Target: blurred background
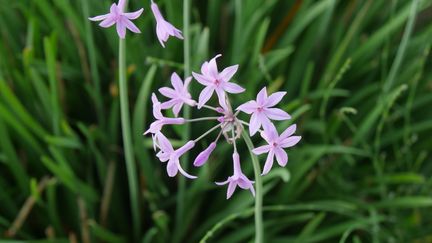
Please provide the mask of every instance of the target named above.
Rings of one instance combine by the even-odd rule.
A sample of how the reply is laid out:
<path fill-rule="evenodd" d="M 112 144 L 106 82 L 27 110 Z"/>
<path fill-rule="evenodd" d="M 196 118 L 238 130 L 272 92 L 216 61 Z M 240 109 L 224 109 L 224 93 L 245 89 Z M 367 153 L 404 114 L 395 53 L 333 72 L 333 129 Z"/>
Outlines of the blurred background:
<path fill-rule="evenodd" d="M 432 72 L 430 48 L 432 43 L 432 0 L 191 0 L 191 69 L 198 72 L 202 62 L 221 52 L 219 67 L 241 64 L 234 80 L 248 90 L 243 95 L 230 97 L 235 106 L 253 98 L 264 85 L 272 92 L 282 90 L 288 92 L 280 106 L 294 117 L 291 121 L 277 123 L 280 131 L 295 122 L 302 140 L 296 147 L 288 150 L 289 160 L 286 169 L 275 165 L 271 173 L 264 177 L 264 213 L 266 242 L 432 242 Z M 174 70 L 183 76 L 183 41 L 171 38 L 164 50 L 155 37 L 155 22 L 150 10 L 150 1 L 130 0 L 129 10 L 145 7 L 143 16 L 135 21 L 143 34 L 127 34 L 127 68 L 132 129 L 137 168 L 138 212 L 132 213 L 121 137 L 118 89 L 118 39 L 114 28 L 104 29 L 86 18 L 108 12 L 111 0 L 0 0 L 0 235 L 1 241 L 74 242 L 197 242 L 202 239 L 208 242 L 248 242 L 254 238 L 253 198 L 248 191 L 238 190 L 230 200 L 225 200 L 226 188 L 215 186 L 214 181 L 221 181 L 231 174 L 231 147 L 222 142 L 203 169 L 192 168 L 192 160 L 211 140 L 203 141 L 190 154 L 191 161 L 183 161 L 184 166 L 200 179 L 169 178 L 152 150 L 151 139 L 141 135 L 153 120 L 149 96 L 160 87 L 169 85 L 169 77 Z M 158 0 L 158 4 L 167 20 L 183 29 L 182 1 Z M 184 127 L 176 126 L 163 132 L 177 145 L 183 144 Z M 244 144 L 239 143 L 244 173 L 253 178 L 251 160 Z M 190 138 L 196 138 L 215 124 L 201 123 L 190 130 Z M 195 99 L 203 87 L 194 81 L 190 89 Z M 256 135 L 253 140 L 256 147 L 263 141 Z M 133 223 L 133 213 L 140 223 Z M 263 167 L 265 157 L 259 157 Z"/>

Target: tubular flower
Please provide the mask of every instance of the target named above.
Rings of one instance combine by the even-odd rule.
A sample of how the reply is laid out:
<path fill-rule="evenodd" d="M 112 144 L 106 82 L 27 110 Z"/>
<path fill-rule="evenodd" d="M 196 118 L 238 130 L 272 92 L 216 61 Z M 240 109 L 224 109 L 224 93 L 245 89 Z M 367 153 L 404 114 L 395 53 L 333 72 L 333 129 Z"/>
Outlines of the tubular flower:
<path fill-rule="evenodd" d="M 259 147 L 254 149 L 253 152 L 254 154 L 259 155 L 264 153 L 268 153 L 268 155 L 264 167 L 262 174 L 263 175 L 268 173 L 272 167 L 274 160 L 275 156 L 279 165 L 283 167 L 287 164 L 288 160 L 288 156 L 284 149 L 289 147 L 293 147 L 295 145 L 301 140 L 301 136 L 291 136 L 296 130 L 296 125 L 294 124 L 289 127 L 279 136 L 275 128 L 273 127 L 265 131 L 261 132 L 261 135 L 268 144 Z"/>
<path fill-rule="evenodd" d="M 268 96 L 266 88 L 262 89 L 257 96 L 256 101 L 250 101 L 240 106 L 235 111 L 230 104 L 228 93 L 239 93 L 245 91 L 242 87 L 229 81 L 238 70 L 238 65 L 231 66 L 219 73 L 216 64 L 216 59 L 221 55 L 218 55 L 201 66 L 201 74 L 193 73 L 195 79 L 205 86 L 199 97 L 197 108 L 204 108 L 215 113 L 214 116 L 191 119 L 185 119 L 178 116 L 181 109 L 184 104 L 195 107 L 196 103 L 187 89 L 192 79 L 187 78 L 184 83 L 176 73 L 171 74 L 171 83 L 174 88 L 163 87 L 159 89 L 160 93 L 168 99 L 161 103 L 156 96 L 152 93 L 153 109 L 153 114 L 156 120 L 152 123 L 146 133 L 151 133 L 155 150 L 159 149 L 156 155 L 162 162 L 167 162 L 167 172 L 170 177 L 176 176 L 179 172 L 188 178 L 193 179 L 197 177 L 186 173 L 180 165 L 180 157 L 188 151 L 197 146 L 198 142 L 218 130 L 216 138 L 203 150 L 198 155 L 192 164 L 197 167 L 204 166 L 213 152 L 217 149 L 217 144 L 222 140 L 233 146 L 233 174 L 225 181 L 215 183 L 219 185 L 228 185 L 226 197 L 231 198 L 237 187 L 251 191 L 252 195 L 255 195 L 254 182 L 248 179 L 241 169 L 239 156 L 236 145 L 237 141 L 244 136 L 244 126 L 248 126 L 250 134 L 260 131 L 262 137 L 268 144 L 252 149 L 254 154 L 268 153 L 262 175 L 269 173 L 275 158 L 281 166 L 285 166 L 289 158 L 284 150 L 300 142 L 301 136 L 293 136 L 297 126 L 292 125 L 279 136 L 276 129 L 271 120 L 283 120 L 291 118 L 288 113 L 273 107 L 281 101 L 286 92 L 276 92 Z M 179 148 L 175 150 L 167 138 L 160 132 L 167 124 L 182 124 L 188 122 L 192 123 L 199 122 L 214 122 L 214 127 L 205 129 L 204 133 L 197 138 L 188 142 Z M 218 107 L 205 105 L 215 91 L 218 96 Z M 250 123 L 242 120 L 237 116 L 241 111 L 252 115 Z M 163 117 L 162 110 L 172 108 L 175 118 Z M 264 126 L 264 130 L 259 129 Z M 201 110 L 198 114 L 202 114 Z"/>
<path fill-rule="evenodd" d="M 236 109 L 251 115 L 249 130 L 250 135 L 253 136 L 259 129 L 262 125 L 266 129 L 270 127 L 274 127 L 270 120 L 286 120 L 292 118 L 289 114 L 282 110 L 277 108 L 271 108 L 281 101 L 286 92 L 276 92 L 269 96 L 267 94 L 266 86 L 258 94 L 256 100 L 249 101 L 242 105 Z"/>
<path fill-rule="evenodd" d="M 178 38 L 179 39 L 183 39 L 182 33 L 179 29 L 175 28 L 172 24 L 165 20 L 160 11 L 156 3 L 152 2 L 154 1 L 152 0 L 151 7 L 154 16 L 156 20 L 156 33 L 160 43 L 162 47 L 166 47 L 164 43 L 168 41 L 169 36 L 174 36 Z"/>
<path fill-rule="evenodd" d="M 126 34 L 126 28 L 135 33 L 141 33 L 137 27 L 131 20 L 137 19 L 143 12 L 143 8 L 139 9 L 138 11 L 126 13 L 124 12 L 125 6 L 125 0 L 119 0 L 118 4 L 113 3 L 110 8 L 110 13 L 89 18 L 89 20 L 94 21 L 102 21 L 99 25 L 105 28 L 111 27 L 112 25 L 116 24 L 116 28 L 118 35 L 121 39 L 124 39 Z"/>
<path fill-rule="evenodd" d="M 167 167 L 167 172 L 170 177 L 173 177 L 180 171 L 181 174 L 188 178 L 193 179 L 197 178 L 197 177 L 189 174 L 181 167 L 179 159 L 182 155 L 195 146 L 195 143 L 192 141 L 187 142 L 185 145 L 176 150 L 173 149 L 173 147 L 169 141 L 162 133 L 157 133 L 157 139 L 158 143 L 157 144 L 160 150 L 157 155 L 161 162 L 167 162 L 168 160 Z"/>
<path fill-rule="evenodd" d="M 217 94 L 220 104 L 223 108 L 227 108 L 225 97 L 225 92 L 234 94 L 241 93 L 245 91 L 245 89 L 235 83 L 229 82 L 233 76 L 237 71 L 239 65 L 234 65 L 226 68 L 219 74 L 216 61 L 216 59 L 222 55 L 217 55 L 208 62 L 204 63 L 201 68 L 201 74 L 196 73 L 194 72 L 192 73 L 194 77 L 198 82 L 206 87 L 202 91 L 199 96 L 198 105 L 199 110 L 211 97 L 214 92 Z"/>
<path fill-rule="evenodd" d="M 221 186 L 224 185 L 228 184 L 227 194 L 226 198 L 229 199 L 233 194 L 237 186 L 241 188 L 246 190 L 250 190 L 253 196 L 255 196 L 255 191 L 253 185 L 253 181 L 249 180 L 243 173 L 241 169 L 240 162 L 240 158 L 237 152 L 232 155 L 233 159 L 234 174 L 227 179 L 226 181 L 222 182 L 216 182 L 216 184 Z"/>
<path fill-rule="evenodd" d="M 159 92 L 166 97 L 172 99 L 162 103 L 160 108 L 167 109 L 173 107 L 173 112 L 176 118 L 177 117 L 184 103 L 190 106 L 195 106 L 196 102 L 190 98 L 191 96 L 188 90 L 188 87 L 193 77 L 186 78 L 184 85 L 178 74 L 174 72 L 171 77 L 171 83 L 174 89 L 166 87 L 159 88 Z"/>

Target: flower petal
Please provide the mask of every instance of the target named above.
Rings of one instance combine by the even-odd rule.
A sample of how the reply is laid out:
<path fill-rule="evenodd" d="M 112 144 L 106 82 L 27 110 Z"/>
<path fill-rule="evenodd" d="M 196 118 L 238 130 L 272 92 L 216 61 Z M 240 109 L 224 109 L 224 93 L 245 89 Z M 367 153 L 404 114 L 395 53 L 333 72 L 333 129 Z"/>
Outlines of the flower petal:
<path fill-rule="evenodd" d="M 268 97 L 265 105 L 266 107 L 270 107 L 274 106 L 280 102 L 284 96 L 285 96 L 286 92 L 275 92 Z"/>
<path fill-rule="evenodd" d="M 225 185 L 230 182 L 230 178 L 229 177 L 226 181 L 220 182 L 215 182 L 216 185 L 220 186 Z"/>
<path fill-rule="evenodd" d="M 266 108 L 265 111 L 265 115 L 269 118 L 273 120 L 286 120 L 291 119 L 291 116 L 286 112 L 278 108 Z"/>
<path fill-rule="evenodd" d="M 179 168 L 177 165 L 176 161 L 173 161 L 171 158 L 168 162 L 167 167 L 167 172 L 169 177 L 173 177 L 177 175 Z M 178 162 L 178 159 L 177 160 Z"/>
<path fill-rule="evenodd" d="M 301 140 L 301 136 L 291 136 L 291 137 L 284 139 L 280 144 L 281 147 L 286 148 L 291 147 L 295 145 Z"/>
<path fill-rule="evenodd" d="M 100 15 L 93 17 L 87 18 L 91 21 L 99 21 L 104 20 L 112 15 L 109 13 L 108 14 Z"/>
<path fill-rule="evenodd" d="M 290 126 L 280 135 L 280 140 L 283 140 L 287 138 L 293 134 L 295 133 L 296 129 L 296 124 L 294 124 Z"/>
<path fill-rule="evenodd" d="M 212 87 L 206 86 L 201 92 L 199 96 L 198 107 L 199 110 L 211 97 L 214 91 L 214 88 Z"/>
<path fill-rule="evenodd" d="M 122 22 L 123 22 L 126 28 L 135 33 L 141 33 L 141 32 L 138 28 L 133 22 L 126 18 L 122 18 Z"/>
<path fill-rule="evenodd" d="M 183 103 L 178 103 L 174 105 L 173 108 L 173 114 L 176 116 L 174 117 L 178 117 L 180 111 L 183 105 Z"/>
<path fill-rule="evenodd" d="M 174 88 L 177 92 L 179 92 L 183 90 L 183 82 L 179 76 L 176 72 L 173 72 L 171 76 L 171 83 Z"/>
<path fill-rule="evenodd" d="M 213 80 L 209 77 L 205 75 L 200 74 L 193 72 L 192 73 L 193 77 L 201 84 L 207 86 L 208 86 L 213 84 Z"/>
<path fill-rule="evenodd" d="M 116 29 L 118 34 L 121 39 L 124 39 L 126 34 L 126 28 L 125 24 L 121 21 L 118 21 L 116 25 Z"/>
<path fill-rule="evenodd" d="M 109 17 L 105 19 L 101 22 L 100 21 L 99 26 L 104 27 L 102 28 L 106 28 L 110 27 L 116 23 L 115 20 L 116 19 L 111 16 L 109 16 Z"/>
<path fill-rule="evenodd" d="M 123 13 L 123 15 L 129 19 L 137 19 L 142 13 L 144 9 L 142 8 L 136 11 L 127 13 Z"/>
<path fill-rule="evenodd" d="M 261 126 L 261 122 L 257 114 L 255 113 L 254 112 L 251 116 L 249 127 L 249 132 L 251 137 L 252 136 L 258 131 Z"/>
<path fill-rule="evenodd" d="M 223 84 L 223 88 L 226 92 L 231 93 L 235 93 L 235 94 L 244 92 L 246 90 L 239 85 L 234 83 L 228 82 Z"/>
<path fill-rule="evenodd" d="M 156 33 L 159 41 L 162 46 L 163 47 L 165 48 L 164 42 L 166 42 L 168 38 L 168 33 L 165 32 L 167 31 L 165 31 L 160 23 L 157 23 L 156 26 Z"/>
<path fill-rule="evenodd" d="M 234 75 L 237 72 L 239 65 L 235 65 L 225 68 L 219 75 L 219 76 L 224 82 L 228 82 Z"/>
<path fill-rule="evenodd" d="M 167 152 L 173 152 L 174 150 L 171 144 L 167 138 L 160 132 L 156 134 L 158 142 L 158 144 L 161 150 Z"/>
<path fill-rule="evenodd" d="M 177 96 L 175 90 L 172 89 L 167 87 L 163 87 L 158 90 L 160 93 L 166 97 L 171 98 L 176 98 Z"/>
<path fill-rule="evenodd" d="M 243 104 L 236 108 L 238 109 L 235 110 L 239 110 L 248 114 L 250 114 L 256 111 L 257 109 L 257 105 L 256 101 L 249 101 Z"/>
<path fill-rule="evenodd" d="M 283 167 L 286 166 L 286 165 L 288 161 L 288 156 L 286 152 L 282 149 L 280 148 L 276 148 L 275 151 L 276 158 L 279 165 Z"/>
<path fill-rule="evenodd" d="M 123 12 L 125 10 L 125 6 L 126 0 L 119 0 L 118 4 L 117 5 L 120 11 Z"/>
<path fill-rule="evenodd" d="M 219 78 L 218 77 L 218 73 L 219 75 L 216 61 L 217 57 L 218 58 L 223 55 L 219 54 L 217 55 L 209 61 L 208 66 L 208 71 L 211 76 L 215 79 Z"/>
<path fill-rule="evenodd" d="M 257 155 L 258 155 L 269 152 L 270 148 L 270 146 L 268 145 L 265 145 L 258 147 L 252 150 L 253 153 Z"/>
<path fill-rule="evenodd" d="M 219 105 L 225 109 L 229 109 L 227 107 L 226 100 L 226 96 L 225 92 L 221 89 L 215 89 L 216 93 L 218 97 Z"/>
<path fill-rule="evenodd" d="M 177 160 L 177 167 L 181 174 L 186 177 L 190 179 L 195 179 L 198 177 L 196 176 L 188 174 L 185 170 L 184 172 L 184 170 L 181 166 L 179 160 Z"/>
<path fill-rule="evenodd" d="M 267 98 L 267 92 L 266 87 L 265 87 L 260 90 L 261 91 L 257 94 L 257 98 L 256 101 L 259 106 L 264 106 L 266 102 Z"/>
<path fill-rule="evenodd" d="M 273 165 L 274 159 L 274 151 L 272 150 L 271 149 L 268 155 L 264 166 L 263 171 L 261 175 L 265 175 L 269 172 Z"/>
<path fill-rule="evenodd" d="M 227 199 L 229 199 L 233 194 L 237 186 L 237 183 L 232 181 L 231 181 L 228 186 L 227 193 Z"/>

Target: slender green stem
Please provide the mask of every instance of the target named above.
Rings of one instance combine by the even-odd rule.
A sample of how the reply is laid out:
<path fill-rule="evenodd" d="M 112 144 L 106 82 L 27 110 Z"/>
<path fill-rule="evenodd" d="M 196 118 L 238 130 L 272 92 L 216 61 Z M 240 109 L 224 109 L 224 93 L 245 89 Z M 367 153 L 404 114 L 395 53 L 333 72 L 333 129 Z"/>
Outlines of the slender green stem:
<path fill-rule="evenodd" d="M 131 205 L 131 210 L 133 222 L 133 227 L 135 239 L 138 239 L 141 226 L 139 204 L 139 196 L 138 183 L 136 171 L 136 167 L 133 149 L 131 131 L 130 124 L 130 120 L 127 83 L 126 72 L 126 55 L 125 40 L 119 38 L 119 84 L 120 96 L 121 116 L 122 134 L 128 180 Z"/>
<path fill-rule="evenodd" d="M 255 198 L 255 243 L 262 243 L 264 236 L 263 228 L 262 205 L 263 196 L 262 193 L 262 180 L 260 171 L 261 171 L 258 159 L 256 155 L 251 152 L 254 148 L 253 144 L 246 131 L 244 130 L 242 134 L 243 138 L 244 139 L 250 153 L 252 160 L 255 178 L 255 189 L 256 193 Z"/>
<path fill-rule="evenodd" d="M 190 56 L 190 33 L 189 29 L 190 25 L 190 12 L 191 4 L 190 0 L 183 0 L 183 30 L 184 42 L 183 40 L 184 48 L 184 76 L 185 78 L 189 76 L 191 71 Z M 176 224 L 179 231 L 175 232 L 174 237 L 175 241 L 179 242 L 183 236 L 185 225 L 184 217 L 185 203 L 186 178 L 182 177 L 179 180 L 177 201 L 176 216 Z M 182 137 L 184 141 L 189 140 L 190 134 L 190 123 L 186 123 L 184 128 Z M 184 107 L 184 118 L 189 119 L 191 115 L 191 111 L 189 106 Z M 183 157 L 183 161 L 189 162 L 189 155 L 187 152 Z M 183 166 L 185 170 L 189 166 L 186 162 Z"/>
<path fill-rule="evenodd" d="M 220 117 L 203 117 L 201 118 L 189 119 L 185 119 L 186 122 L 192 122 L 207 121 L 212 120 L 216 120 Z"/>

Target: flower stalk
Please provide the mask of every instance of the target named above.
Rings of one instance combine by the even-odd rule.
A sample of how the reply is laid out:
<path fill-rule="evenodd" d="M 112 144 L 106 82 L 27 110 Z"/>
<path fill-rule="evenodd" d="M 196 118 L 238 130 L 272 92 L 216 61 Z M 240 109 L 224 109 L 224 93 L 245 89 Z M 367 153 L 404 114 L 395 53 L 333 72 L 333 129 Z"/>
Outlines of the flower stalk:
<path fill-rule="evenodd" d="M 242 134 L 244 140 L 249 150 L 252 161 L 254 171 L 255 183 L 255 243 L 262 243 L 264 235 L 263 226 L 262 206 L 263 202 L 263 188 L 259 162 L 257 156 L 251 151 L 255 148 L 249 136 L 245 130 L 244 130 Z"/>

